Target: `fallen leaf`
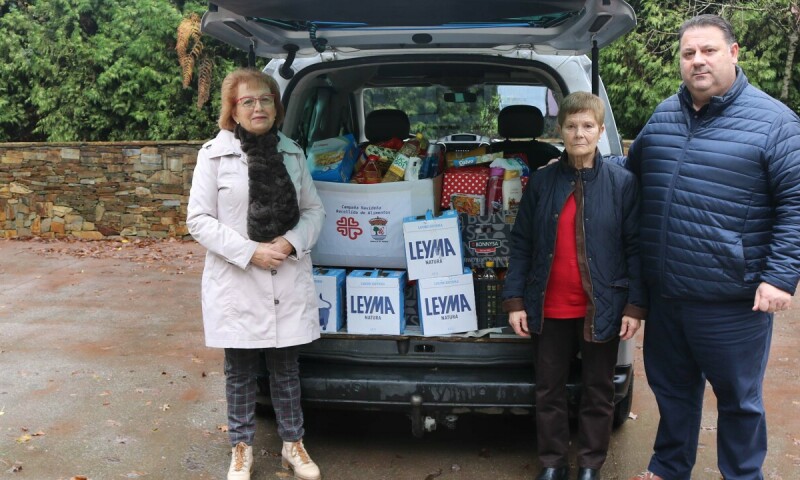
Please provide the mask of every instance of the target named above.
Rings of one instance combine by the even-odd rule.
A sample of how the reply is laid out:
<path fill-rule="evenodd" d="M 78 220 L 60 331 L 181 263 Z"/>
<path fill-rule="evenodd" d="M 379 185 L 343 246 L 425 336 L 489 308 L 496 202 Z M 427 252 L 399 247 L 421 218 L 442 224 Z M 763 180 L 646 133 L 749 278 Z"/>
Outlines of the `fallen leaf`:
<path fill-rule="evenodd" d="M 31 436 L 43 436 L 46 434 L 42 431 L 38 431 L 35 433 L 31 434 Z"/>
<path fill-rule="evenodd" d="M 16 473 L 22 470 L 22 468 L 23 468 L 21 463 L 14 463 L 11 468 L 10 468 L 6 471 L 9 473 Z"/>
<path fill-rule="evenodd" d="M 170 405 L 169 404 L 165 404 L 161 407 L 159 408 L 163 411 L 166 411 L 170 409 Z"/>
<path fill-rule="evenodd" d="M 290 474 L 283 471 L 279 471 L 275 473 L 276 476 L 280 478 L 289 478 L 290 476 Z"/>
<path fill-rule="evenodd" d="M 634 413 L 630 412 L 628 416 L 629 419 L 636 420 L 638 417 L 638 415 Z"/>
<path fill-rule="evenodd" d="M 218 424 L 217 429 L 223 432 L 228 432 L 228 425 L 219 425 Z"/>
<path fill-rule="evenodd" d="M 76 475 L 78 476 L 74 476 L 69 480 L 89 480 L 87 476 L 82 475 Z"/>
<path fill-rule="evenodd" d="M 281 452 L 270 451 L 265 449 L 261 449 L 259 453 L 260 453 L 261 456 L 270 456 L 276 458 L 281 456 Z"/>
<path fill-rule="evenodd" d="M 442 475 L 442 469 L 439 469 L 435 472 L 431 473 L 425 477 L 425 480 L 433 480 L 433 479 Z"/>
<path fill-rule="evenodd" d="M 32 437 L 28 434 L 24 434 L 16 439 L 16 442 L 22 444 L 30 441 Z"/>

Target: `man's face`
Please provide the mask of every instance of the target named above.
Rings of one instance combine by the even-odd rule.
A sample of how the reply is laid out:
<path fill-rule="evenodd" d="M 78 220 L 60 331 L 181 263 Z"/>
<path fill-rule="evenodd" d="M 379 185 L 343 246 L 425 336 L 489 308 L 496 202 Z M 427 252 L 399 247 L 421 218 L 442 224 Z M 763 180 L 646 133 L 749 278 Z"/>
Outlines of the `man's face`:
<path fill-rule="evenodd" d="M 680 42 L 680 69 L 683 80 L 691 94 L 696 108 L 706 105 L 712 96 L 720 96 L 727 92 L 735 81 L 736 74 L 735 67 L 738 60 L 738 44 L 727 45 L 722 29 L 712 26 L 704 26 L 690 29 L 684 32 Z"/>

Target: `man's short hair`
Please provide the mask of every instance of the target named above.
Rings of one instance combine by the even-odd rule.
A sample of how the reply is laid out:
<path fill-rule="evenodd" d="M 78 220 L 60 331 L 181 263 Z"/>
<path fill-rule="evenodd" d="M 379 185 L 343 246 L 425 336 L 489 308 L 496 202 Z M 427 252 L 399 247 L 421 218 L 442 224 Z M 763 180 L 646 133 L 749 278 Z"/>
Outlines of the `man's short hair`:
<path fill-rule="evenodd" d="M 737 42 L 731 25 L 727 20 L 717 15 L 709 14 L 702 14 L 689 19 L 683 23 L 679 30 L 678 35 L 679 43 L 687 29 L 702 27 L 712 26 L 720 29 L 723 33 L 727 44 L 730 45 Z"/>

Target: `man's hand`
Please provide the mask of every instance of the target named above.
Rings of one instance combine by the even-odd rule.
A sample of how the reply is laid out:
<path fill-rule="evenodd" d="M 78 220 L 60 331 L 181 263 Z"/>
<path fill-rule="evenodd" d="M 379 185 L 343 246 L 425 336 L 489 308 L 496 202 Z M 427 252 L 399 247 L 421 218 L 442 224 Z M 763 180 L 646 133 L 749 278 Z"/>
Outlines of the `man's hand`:
<path fill-rule="evenodd" d="M 763 281 L 757 289 L 752 310 L 772 313 L 788 309 L 791 305 L 792 297 L 789 293 L 779 289 Z"/>
<path fill-rule="evenodd" d="M 527 313 L 523 310 L 519 311 L 511 312 L 509 314 L 509 323 L 517 335 L 523 337 L 530 337 L 530 334 L 528 330 Z"/>

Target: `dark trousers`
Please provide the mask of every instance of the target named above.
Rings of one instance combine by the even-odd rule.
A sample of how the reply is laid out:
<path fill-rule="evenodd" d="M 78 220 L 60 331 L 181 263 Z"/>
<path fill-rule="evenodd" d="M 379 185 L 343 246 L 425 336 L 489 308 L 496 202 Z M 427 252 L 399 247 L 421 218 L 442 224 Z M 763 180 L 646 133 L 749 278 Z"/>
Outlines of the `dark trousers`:
<path fill-rule="evenodd" d="M 619 338 L 603 343 L 585 342 L 583 338 L 584 318 L 566 320 L 545 318 L 541 335 L 532 335 L 534 347 L 534 362 L 536 374 L 536 403 L 537 445 L 540 461 L 544 467 L 560 467 L 568 465 L 568 455 L 570 440 L 567 391 L 566 387 L 571 362 L 578 348 L 581 352 L 582 362 L 582 386 L 578 420 L 577 466 L 600 469 L 606 458 L 612 427 L 614 407 L 613 401 L 614 393 L 613 376 L 617 358 Z"/>
<path fill-rule="evenodd" d="M 226 377 L 226 393 L 229 439 L 232 446 L 242 442 L 252 446 L 256 427 L 255 416 L 257 385 L 256 376 L 265 372 L 260 371 L 261 364 L 259 356 L 263 352 L 265 356 L 270 385 L 270 392 L 277 423 L 279 436 L 284 441 L 296 441 L 302 439 L 304 434 L 301 402 L 298 358 L 299 354 L 298 346 L 284 348 L 250 349 L 240 349 L 226 348 L 224 369 Z"/>
<path fill-rule="evenodd" d="M 665 299 L 653 293 L 650 300 L 649 315 L 645 325 L 644 346 L 644 359 L 646 375 L 659 407 L 660 419 L 649 470 L 667 479 L 674 480 L 690 479 L 696 457 L 706 379 L 710 383 L 717 398 L 718 417 L 717 430 L 718 466 L 725 480 L 763 479 L 761 469 L 767 450 L 767 431 L 762 395 L 762 386 L 771 341 L 773 318 L 771 314 L 751 311 L 752 301 L 732 303 L 684 302 Z"/>

